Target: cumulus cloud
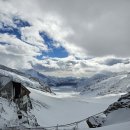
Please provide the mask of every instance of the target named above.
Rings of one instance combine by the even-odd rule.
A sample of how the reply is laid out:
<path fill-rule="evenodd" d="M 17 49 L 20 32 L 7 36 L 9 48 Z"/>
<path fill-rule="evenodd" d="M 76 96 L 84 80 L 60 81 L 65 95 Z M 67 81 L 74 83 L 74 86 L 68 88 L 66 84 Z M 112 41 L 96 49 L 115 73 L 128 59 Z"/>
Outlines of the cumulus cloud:
<path fill-rule="evenodd" d="M 129 35 L 130 31 L 130 22 L 129 24 L 130 19 L 129 14 L 130 10 L 129 5 L 130 7 L 130 1 L 126 0 L 122 1 L 123 0 L 99 0 L 95 1 L 89 0 L 82 0 L 78 1 L 72 0 L 68 1 L 62 0 L 56 1 L 58 0 L 50 1 L 42 0 L 44 1 L 39 1 L 41 7 L 44 12 L 44 10 L 46 11 L 55 12 L 63 17 L 67 24 L 71 27 L 74 32 L 73 36 L 69 36 L 68 40 L 73 43 L 80 48 L 84 49 L 84 50 L 88 55 L 101 56 L 108 55 L 125 56 L 129 56 L 129 45 L 130 39 L 128 35 Z M 50 6 L 45 6 L 48 5 Z"/>
<path fill-rule="evenodd" d="M 93 1 L 89 0 L 84 0 L 78 1 L 72 0 L 68 1 L 62 0 L 27 0 L 29 1 L 24 0 L 21 2 L 20 0 L 14 1 L 16 0 L 11 0 L 1 3 L 7 7 L 6 11 L 11 11 L 23 16 L 35 25 L 35 29 L 29 28 L 27 29 L 27 33 L 34 31 L 35 36 L 39 39 L 38 34 L 36 34 L 36 29 L 47 30 L 51 35 L 57 39 L 62 41 L 61 44 L 63 44 L 70 53 L 74 53 L 72 48 L 76 48 L 77 53 L 84 53 L 88 55 L 99 56 L 109 55 L 124 56 L 129 56 L 129 44 L 130 40 L 129 35 L 130 31 L 129 14 L 130 10 L 129 5 L 130 5 L 130 1 L 126 0 L 122 1 L 123 0 L 112 0 L 108 1 L 104 0 Z M 32 39 L 34 41 L 34 35 Z M 25 32 L 26 28 L 24 31 Z"/>
<path fill-rule="evenodd" d="M 128 34 L 130 33 L 130 19 L 129 15 L 130 9 L 130 0 L 123 0 L 82 0 L 79 1 L 71 0 L 68 1 L 64 0 L 11 0 L 0 0 L 0 28 L 3 28 L 3 24 L 12 30 L 11 34 L 8 33 L 0 34 L 0 54 L 1 64 L 7 65 L 13 68 L 33 68 L 44 73 L 51 75 L 72 76 L 70 75 L 77 76 L 90 75 L 96 72 L 106 70 L 117 71 L 123 71 L 125 65 L 125 69 L 129 70 L 129 55 L 130 45 L 129 47 L 130 38 Z M 37 59 L 37 56 L 42 55 L 42 52 L 49 50 L 43 38 L 38 34 L 43 31 L 56 40 L 55 47 L 63 46 L 69 55 L 69 56 L 65 58 L 57 58 L 45 57 L 43 54 L 43 59 Z M 28 22 L 31 26 L 19 27 L 14 23 L 13 18 L 15 16 Z M 16 31 L 17 28 L 17 34 L 13 32 L 13 28 Z"/>
<path fill-rule="evenodd" d="M 32 66 L 38 71 L 41 73 L 52 76 L 60 76 L 64 77 L 68 76 L 81 77 L 90 76 L 98 72 L 102 72 L 106 71 L 115 72 L 130 71 L 130 59 L 128 58 L 117 58 L 113 56 L 104 57 L 86 58 L 88 59 L 83 58 L 81 59 L 77 58 L 74 56 L 70 56 L 66 58 L 47 58 L 42 61 L 37 61 L 37 64 L 32 62 Z"/>
<path fill-rule="evenodd" d="M 19 68 L 17 69 L 24 68 L 29 68 L 31 67 L 28 62 L 28 61 L 32 61 L 34 56 L 38 55 L 39 51 L 39 48 L 28 45 L 30 44 L 25 44 L 25 43 L 18 39 L 14 36 L 5 34 L 0 34 L 0 42 L 2 42 L 6 44 L 4 45 L 0 44 L 0 63 L 13 68 Z"/>

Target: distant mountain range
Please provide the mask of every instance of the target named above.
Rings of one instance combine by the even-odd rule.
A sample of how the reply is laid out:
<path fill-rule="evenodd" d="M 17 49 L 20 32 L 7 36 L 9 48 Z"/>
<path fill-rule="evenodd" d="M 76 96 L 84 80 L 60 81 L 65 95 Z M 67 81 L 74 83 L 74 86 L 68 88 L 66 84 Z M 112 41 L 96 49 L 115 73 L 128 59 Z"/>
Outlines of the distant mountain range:
<path fill-rule="evenodd" d="M 45 89 L 45 87 L 54 87 L 69 86 L 73 88 L 74 88 L 74 90 L 78 91 L 82 94 L 89 95 L 103 95 L 107 94 L 120 93 L 130 91 L 130 73 L 126 72 L 118 73 L 104 72 L 98 73 L 90 77 L 79 78 L 71 77 L 60 78 L 47 76 L 36 71 L 32 69 L 22 72 L 15 69 L 12 69 L 2 65 L 0 65 L 0 75 L 5 75 L 16 79 L 19 80 L 25 84 L 26 86 L 38 89 Z"/>

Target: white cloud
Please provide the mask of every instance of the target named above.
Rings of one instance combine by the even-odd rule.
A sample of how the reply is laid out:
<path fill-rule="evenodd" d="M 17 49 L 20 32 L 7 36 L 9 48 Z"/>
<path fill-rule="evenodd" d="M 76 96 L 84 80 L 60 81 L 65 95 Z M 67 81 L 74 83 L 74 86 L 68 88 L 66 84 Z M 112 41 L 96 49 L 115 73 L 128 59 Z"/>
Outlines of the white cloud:
<path fill-rule="evenodd" d="M 44 44 L 42 43 L 44 42 L 42 38 L 41 38 L 39 34 L 39 30 L 34 26 L 32 27 L 25 27 L 21 29 L 21 36 L 22 34 L 21 38 L 23 41 L 38 47 L 42 49 L 43 50 L 47 50 L 47 46 Z"/>
<path fill-rule="evenodd" d="M 0 34 L 0 41 L 4 43 L 8 43 L 4 45 L 0 45 L 0 57 L 1 55 L 0 60 L 1 58 L 0 63 L 9 66 L 7 67 L 18 68 L 30 68 L 31 66 L 28 62 L 33 60 L 34 58 L 34 56 L 38 55 L 40 50 L 39 49 L 39 48 L 32 46 L 28 44 L 26 44 L 20 40 L 15 37 L 15 36 L 4 34 Z"/>
<path fill-rule="evenodd" d="M 69 76 L 73 76 L 80 77 L 89 76 L 94 74 L 98 72 L 104 71 L 119 72 L 126 71 L 130 71 L 130 59 L 123 58 L 117 58 L 113 56 L 103 57 L 99 57 L 87 59 L 83 58 L 82 59 L 78 58 L 75 58 L 74 56 L 70 56 L 66 58 L 47 58 L 42 61 L 38 61 L 36 65 L 36 62 L 33 64 L 35 69 L 44 74 L 50 75 L 53 76 L 64 76 L 62 77 Z M 110 60 L 111 59 L 113 63 L 111 66 L 109 64 L 105 64 L 108 62 L 105 62 Z M 116 62 L 119 60 L 120 59 L 120 62 Z"/>
<path fill-rule="evenodd" d="M 72 0 L 68 1 L 64 0 L 13 0 L 5 0 L 7 1 L 0 0 L 0 21 L 4 22 L 4 23 L 13 27 L 16 27 L 12 20 L 12 16 L 16 15 L 25 20 L 29 22 L 31 26 L 21 28 L 21 37 L 22 41 L 18 39 L 15 36 L 6 34 L 0 34 L 0 41 L 8 43 L 10 44 L 0 45 L 0 63 L 14 68 L 31 68 L 31 65 L 36 66 L 35 68 L 41 70 L 45 73 L 52 75 L 71 76 L 69 75 L 78 76 L 89 75 L 99 71 L 107 70 L 116 71 L 124 71 L 123 65 L 129 71 L 130 65 L 124 63 L 129 61 L 129 52 L 130 48 L 129 44 L 130 40 L 129 36 L 130 30 L 129 16 L 130 8 L 129 9 L 130 2 L 127 0 L 108 0 L 110 1 L 100 0 L 95 1 L 87 0 L 82 0 L 78 1 Z M 36 56 L 40 55 L 42 51 L 47 51 L 48 49 L 43 40 L 38 33 L 42 31 L 45 31 L 52 37 L 59 42 L 54 46 L 62 46 L 66 49 L 69 54 L 69 57 L 60 59 L 60 58 L 47 58 L 40 61 L 35 58 Z M 116 58 L 118 57 L 127 57 L 125 58 Z"/>

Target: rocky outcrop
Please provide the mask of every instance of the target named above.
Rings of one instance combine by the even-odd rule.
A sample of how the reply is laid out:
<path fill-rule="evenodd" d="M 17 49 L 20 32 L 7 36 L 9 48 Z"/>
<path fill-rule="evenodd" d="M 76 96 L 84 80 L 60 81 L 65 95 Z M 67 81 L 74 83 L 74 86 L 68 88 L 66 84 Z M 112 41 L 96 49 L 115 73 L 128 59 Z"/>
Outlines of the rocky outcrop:
<path fill-rule="evenodd" d="M 119 98 L 117 102 L 115 102 L 108 107 L 102 114 L 94 116 L 89 117 L 86 121 L 89 127 L 92 128 L 100 127 L 104 125 L 104 123 L 106 123 L 110 113 L 112 115 L 114 111 L 117 111 L 123 109 L 124 111 L 124 108 L 129 109 L 130 109 L 130 92 L 126 93 L 128 94 L 123 95 Z"/>
<path fill-rule="evenodd" d="M 118 100 L 118 101 L 110 105 L 104 112 L 105 115 L 106 113 L 106 115 L 110 113 L 115 110 L 118 110 L 120 108 L 130 108 L 130 92 L 126 94 L 121 96 Z"/>
<path fill-rule="evenodd" d="M 105 121 L 105 118 L 100 116 L 91 116 L 93 117 L 89 117 L 87 121 L 86 121 L 90 129 L 91 128 L 101 127 Z"/>

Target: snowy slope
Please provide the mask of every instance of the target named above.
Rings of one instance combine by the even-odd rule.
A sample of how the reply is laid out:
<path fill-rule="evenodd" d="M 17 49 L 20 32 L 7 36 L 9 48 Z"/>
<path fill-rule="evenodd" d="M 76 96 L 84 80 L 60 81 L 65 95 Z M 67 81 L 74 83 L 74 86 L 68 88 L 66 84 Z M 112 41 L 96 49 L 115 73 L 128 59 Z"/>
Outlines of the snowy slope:
<path fill-rule="evenodd" d="M 42 127 L 54 126 L 58 124 L 61 125 L 61 124 L 65 124 L 81 120 L 98 113 L 103 111 L 111 104 L 117 100 L 120 96 L 121 95 L 111 95 L 96 97 L 88 97 L 84 95 L 78 95 L 78 93 L 68 93 L 68 95 L 64 96 L 66 93 L 58 91 L 58 95 L 53 95 L 49 93 L 46 93 L 40 90 L 38 90 L 31 88 L 27 88 L 31 91 L 31 95 L 30 95 L 33 107 L 34 108 L 30 111 L 31 115 L 33 115 L 36 117 L 38 124 Z M 7 114 L 3 114 L 3 116 L 10 117 L 8 122 L 9 122 L 13 121 L 11 125 L 15 125 L 13 126 L 17 125 L 13 123 L 17 118 L 16 113 L 14 113 L 15 107 L 12 107 L 11 105 L 11 110 L 10 110 L 9 102 L 4 100 L 0 100 L 5 106 L 4 108 L 6 108 L 6 113 L 9 113 Z M 84 130 L 89 129 L 87 124 L 85 120 L 84 122 L 78 124 L 78 126 L 79 130 Z M 130 129 L 130 125 L 129 127 L 127 122 L 126 124 L 124 121 L 119 121 L 115 123 L 120 123 L 124 122 L 125 123 L 121 124 L 119 124 L 119 126 L 121 125 L 122 128 Z M 118 128 L 118 126 L 114 124 L 112 125 L 114 126 L 108 126 L 104 127 L 106 130 L 110 128 L 112 128 L 112 130 L 114 130 L 114 128 Z M 69 127 L 64 127 L 59 130 L 62 130 L 66 128 L 68 130 L 74 127 L 76 125 Z M 11 116 L 13 115 L 13 112 L 15 115 L 16 116 Z M 10 114 L 11 111 L 12 109 L 12 114 Z M 124 116 L 125 116 L 125 114 L 121 115 Z M 55 93 L 57 93 L 56 90 Z"/>
<path fill-rule="evenodd" d="M 129 130 L 130 128 L 130 120 L 129 122 L 121 123 L 116 124 L 108 126 L 97 128 L 94 130 Z M 84 130 L 85 130 L 85 129 L 84 128 Z"/>
<path fill-rule="evenodd" d="M 115 124 L 111 125 L 97 128 L 94 128 L 94 130 L 130 130 L 130 122 L 126 122 L 124 123 Z M 83 130 L 88 130 L 86 128 L 82 128 L 84 129 L 80 129 Z M 89 130 L 90 130 L 90 129 L 89 128 Z"/>
<path fill-rule="evenodd" d="M 118 74 L 110 72 L 102 71 L 104 72 L 97 73 L 94 75 L 90 77 L 83 78 L 82 77 L 77 85 L 77 89 L 80 91 L 81 91 L 85 90 L 91 86 L 100 82 L 104 80 L 117 75 Z"/>
<path fill-rule="evenodd" d="M 114 94 L 118 93 L 122 93 L 130 91 L 130 74 L 128 73 L 123 73 L 118 75 L 112 76 L 104 80 L 99 81 L 101 82 L 94 83 L 94 84 L 84 88 L 81 93 L 81 94 L 85 94 L 89 96 L 92 95 L 98 96 L 99 95 Z"/>
<path fill-rule="evenodd" d="M 58 123 L 58 125 L 65 124 L 81 120 L 98 113 L 103 111 L 111 104 L 117 100 L 120 96 L 121 95 L 111 95 L 96 97 L 90 97 L 79 95 L 76 93 L 69 93 L 68 96 L 64 97 L 64 92 L 61 92 L 61 96 L 57 95 L 52 95 L 39 91 L 41 90 L 37 90 L 30 88 L 29 88 L 31 92 L 31 98 L 33 102 L 34 108 L 31 112 L 32 113 L 37 117 L 38 121 L 39 124 L 44 127 L 47 126 L 56 126 Z M 114 125 L 114 129 L 116 127 L 114 123 L 119 124 L 124 122 L 124 127 L 126 124 L 126 129 L 130 128 L 130 126 L 128 127 L 125 122 L 130 121 L 129 115 L 130 111 L 129 109 L 127 110 L 119 111 L 116 113 L 112 113 L 112 117 L 111 115 L 109 115 L 107 125 Z M 89 129 L 88 128 L 86 121 L 83 122 L 78 124 L 78 126 L 79 130 Z M 66 128 L 67 130 L 73 128 L 74 126 L 70 127 L 64 127 L 60 129 L 64 129 Z M 107 129 L 109 128 L 107 127 L 103 126 Z M 118 117 L 122 117 L 122 121 L 121 118 Z M 59 90 L 58 93 L 60 93 Z M 119 119 L 119 120 L 116 119 L 120 118 Z M 119 116 L 114 116 L 117 115 Z M 121 116 L 120 114 L 121 112 Z"/>
<path fill-rule="evenodd" d="M 111 104 L 117 100 L 120 96 L 120 92 L 126 92 L 126 90 L 129 90 L 129 74 L 123 74 L 111 76 L 111 75 L 105 77 L 100 75 L 90 78 L 94 80 L 90 81 L 90 82 L 95 81 L 94 83 L 86 87 L 90 87 L 87 91 L 85 87 L 85 91 L 83 95 L 79 94 L 79 92 L 75 91 L 72 86 L 71 91 L 69 85 L 68 88 L 66 86 L 58 87 L 53 88 L 53 89 L 56 94 L 56 95 L 51 94 L 49 93 L 43 92 L 43 87 L 39 82 L 39 81 L 29 77 L 28 75 L 19 73 L 12 71 L 7 70 L 9 69 L 2 69 L 1 67 L 0 71 L 0 75 L 4 75 L 8 76 L 25 84 L 31 92 L 30 96 L 33 107 L 33 109 L 29 112 L 30 116 L 28 117 L 35 117 L 36 117 L 37 121 L 40 126 L 40 127 L 44 127 L 60 125 L 69 123 L 81 120 L 98 113 L 103 111 Z M 15 111 L 15 104 L 9 105 L 9 101 L 7 101 L 1 98 L 0 101 L 1 106 L 0 109 L 3 112 L 0 112 L 0 126 L 4 126 L 8 124 L 11 126 L 23 125 L 20 121 L 18 121 L 16 112 Z M 114 128 L 118 128 L 118 123 L 121 128 L 127 129 L 125 130 L 130 129 L 128 125 L 129 118 L 125 118 L 130 112 L 129 110 L 124 110 L 123 112 L 113 113 L 113 114 L 109 116 L 107 125 L 109 124 L 109 126 L 104 126 L 103 128 L 95 128 L 98 129 L 110 129 L 114 130 Z M 79 130 L 84 130 L 88 129 L 88 126 L 85 120 L 83 122 L 78 124 L 78 126 Z M 125 117 L 121 120 L 114 122 L 116 116 L 114 115 L 120 115 L 120 113 L 122 113 L 121 117 Z M 65 129 L 69 130 L 75 127 L 75 125 L 74 125 L 70 127 L 64 127 L 60 129 Z M 30 126 L 24 124 L 25 126 L 30 127 L 34 127 L 35 121 L 32 121 L 32 125 L 28 125 Z M 69 92 L 65 90 L 69 89 Z M 116 94 L 111 94 L 113 93 L 118 93 Z M 106 96 L 101 96 L 101 95 L 105 95 Z M 3 110 L 2 108 L 4 108 L 4 112 Z M 31 118 L 30 118 L 30 122 L 31 122 Z"/>
<path fill-rule="evenodd" d="M 108 108 L 102 113 L 98 115 L 92 116 L 87 119 L 87 124 L 88 124 L 90 128 L 94 128 L 107 126 L 110 125 L 117 124 L 125 122 L 129 122 L 130 120 L 130 93 L 126 93 L 128 94 L 123 95 L 115 102 L 108 106 Z"/>
<path fill-rule="evenodd" d="M 64 77 L 66 78 L 53 77 L 47 76 L 41 73 L 40 73 L 33 69 L 25 70 L 22 71 L 22 72 L 15 69 L 10 68 L 2 65 L 0 65 L 0 74 L 8 76 L 10 76 L 14 77 L 14 78 L 19 76 L 20 77 L 26 79 L 24 78 L 29 79 L 32 81 L 30 82 L 34 82 L 34 81 L 39 83 L 41 86 L 45 86 L 56 87 L 64 86 L 66 85 L 75 87 L 80 81 L 80 79 L 73 77 Z"/>
<path fill-rule="evenodd" d="M 33 107 L 33 108 L 30 112 L 32 116 L 33 114 L 36 118 L 38 123 L 41 127 L 54 126 L 58 124 L 60 124 L 59 125 L 73 122 L 81 120 L 98 113 L 105 110 L 109 105 L 110 104 L 116 101 L 120 96 L 121 95 L 111 95 L 96 97 L 90 97 L 78 95 L 78 93 L 68 93 L 68 95 L 64 96 L 66 93 L 58 91 L 58 93 L 57 95 L 53 95 L 48 93 L 42 92 L 44 91 L 34 89 L 32 88 L 27 88 L 31 91 L 31 95 L 30 95 Z M 2 117 L 6 118 L 4 124 L 6 124 L 10 121 L 10 125 L 13 126 L 20 124 L 19 120 L 18 122 L 17 120 L 17 116 L 15 112 L 15 105 L 13 105 L 9 106 L 9 102 L 5 100 L 2 99 L 1 102 L 4 106 L 6 113 L 1 113 L 4 115 L 0 117 Z M 83 130 L 88 129 L 88 125 L 87 127 L 86 120 L 78 125 L 79 129 L 79 130 Z M 130 128 L 127 124 L 128 123 L 121 124 L 125 129 L 125 127 Z M 68 130 L 76 126 L 71 126 L 73 127 L 67 127 L 66 129 Z M 121 123 L 125 121 L 121 121 L 117 123 Z M 118 127 L 114 125 L 113 128 Z M 108 129 L 108 126 L 104 128 Z M 62 130 L 66 128 L 64 127 L 63 127 Z M 14 122 L 16 122 L 17 121 L 16 125 Z M 31 126 L 26 126 L 29 127 Z M 112 127 L 111 125 L 110 128 Z M 8 118 L 8 122 L 7 120 Z"/>
<path fill-rule="evenodd" d="M 64 98 L 64 94 L 62 91 L 63 98 L 62 96 L 60 97 L 56 95 L 52 95 L 41 92 L 41 91 L 30 88 L 29 89 L 31 92 L 31 96 L 34 107 L 34 108 L 31 112 L 37 117 L 38 121 L 38 123 L 42 126 L 51 126 L 59 124 L 64 124 L 77 121 L 83 119 L 92 115 L 100 112 L 104 110 L 108 105 L 114 101 L 120 96 L 118 95 L 117 95 L 113 97 L 111 95 L 111 99 L 108 95 L 108 97 L 94 98 L 96 97 L 87 98 L 89 97 L 83 97 L 80 95 L 74 95 L 72 96 L 71 94 L 65 97 Z M 88 128 L 86 122 L 81 123 L 83 124 L 79 124 L 79 127 L 82 128 Z M 108 101 L 108 103 L 105 102 Z M 105 101 L 103 100 L 106 99 Z"/>
<path fill-rule="evenodd" d="M 47 84 L 41 84 L 38 79 L 36 79 L 32 77 L 31 76 L 21 72 L 7 67 L 0 65 L 0 76 L 5 76 L 9 77 L 15 81 L 21 82 L 24 86 L 33 88 L 38 89 L 40 89 L 44 91 L 47 91 L 45 87 L 49 87 L 45 85 Z"/>
<path fill-rule="evenodd" d="M 17 110 L 18 112 L 17 105 L 13 102 L 11 102 L 6 99 L 0 97 L 0 128 L 9 127 L 23 126 L 28 127 L 32 127 L 36 126 L 37 122 L 35 116 L 36 115 L 34 115 L 30 112 L 28 111 L 26 114 L 23 110 L 22 112 L 21 110 L 23 117 L 20 121 L 18 118 Z M 28 123 L 29 121 L 29 125 Z"/>

